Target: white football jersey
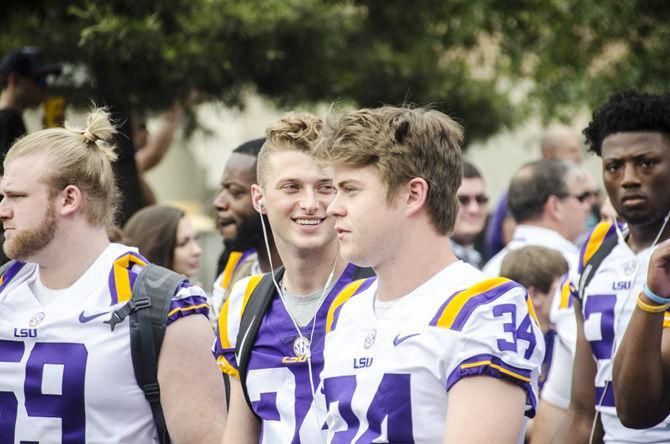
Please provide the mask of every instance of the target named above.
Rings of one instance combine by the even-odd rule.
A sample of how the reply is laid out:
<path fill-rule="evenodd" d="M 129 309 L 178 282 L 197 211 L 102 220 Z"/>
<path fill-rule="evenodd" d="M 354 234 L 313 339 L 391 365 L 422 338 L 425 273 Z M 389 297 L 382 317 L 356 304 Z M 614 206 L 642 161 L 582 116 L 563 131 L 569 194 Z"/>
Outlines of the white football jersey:
<path fill-rule="evenodd" d="M 215 280 L 209 301 L 211 310 L 210 314 L 213 325 L 216 326 L 219 313 L 223 304 L 228 297 L 233 286 L 237 281 L 252 275 L 261 274 L 258 256 L 255 249 L 249 249 L 245 251 L 232 251 L 224 268 L 220 275 Z"/>
<path fill-rule="evenodd" d="M 504 379 L 520 386 L 526 393 L 526 416 L 533 417 L 536 403 L 537 380 L 544 353 L 544 342 L 525 288 L 505 278 L 485 279 L 483 274 L 468 264 L 459 261 L 449 266 L 394 304 L 382 319 L 378 319 L 373 309 L 377 285 L 375 278 L 354 282 L 343 290 L 332 305 L 328 314 L 324 369 L 322 373 L 322 403 L 330 443 L 412 442 L 417 443 L 442 442 L 448 406 L 448 390 L 462 378 L 479 374 Z"/>
<path fill-rule="evenodd" d="M 612 224 L 605 224 L 588 239 L 583 250 L 581 261 L 583 266 L 608 236 L 617 236 L 619 242 L 600 265 L 589 283 L 585 288 L 582 309 L 584 320 L 584 333 L 591 346 L 591 350 L 598 367 L 595 380 L 596 400 L 596 409 L 600 412 L 605 433 L 605 441 L 609 443 L 670 443 L 670 419 L 666 418 L 661 424 L 649 429 L 637 430 L 624 427 L 617 417 L 612 384 L 612 374 L 613 358 L 616 348 L 622 339 L 636 305 L 637 297 L 646 281 L 647 267 L 652 251 L 649 247 L 636 255 L 617 234 Z M 667 320 L 663 325 L 667 327 Z"/>
<path fill-rule="evenodd" d="M 125 320 L 115 326 L 113 332 L 105 321 L 111 318 L 111 313 L 129 300 L 133 283 L 139 270 L 147 262 L 133 248 L 112 243 L 79 279 L 61 296 L 42 307 L 30 289 L 30 283 L 39 277 L 37 264 L 14 263 L 0 278 L 0 443 L 15 443 L 38 442 L 43 444 L 116 443 L 145 443 L 158 442 L 150 407 L 136 381 L 131 360 L 129 322 Z M 169 316 L 171 322 L 182 316 L 197 313 L 207 314 L 206 296 L 198 287 L 182 286 L 173 299 Z"/>

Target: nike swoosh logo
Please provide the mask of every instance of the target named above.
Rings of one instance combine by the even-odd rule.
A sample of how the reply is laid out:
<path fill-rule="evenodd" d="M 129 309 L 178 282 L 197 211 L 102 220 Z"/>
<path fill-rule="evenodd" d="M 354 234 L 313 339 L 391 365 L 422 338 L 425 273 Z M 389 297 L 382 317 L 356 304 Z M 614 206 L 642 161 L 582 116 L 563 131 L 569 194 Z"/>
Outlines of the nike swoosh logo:
<path fill-rule="evenodd" d="M 95 319 L 99 317 L 109 313 L 109 311 L 107 311 L 100 313 L 95 314 L 90 316 L 86 316 L 83 310 L 78 317 L 80 323 L 86 323 Z"/>
<path fill-rule="evenodd" d="M 394 338 L 393 342 L 394 346 L 398 346 L 401 343 L 412 337 L 420 335 L 420 333 L 414 333 L 416 334 L 411 334 L 406 336 L 400 337 L 400 335 L 398 335 Z"/>

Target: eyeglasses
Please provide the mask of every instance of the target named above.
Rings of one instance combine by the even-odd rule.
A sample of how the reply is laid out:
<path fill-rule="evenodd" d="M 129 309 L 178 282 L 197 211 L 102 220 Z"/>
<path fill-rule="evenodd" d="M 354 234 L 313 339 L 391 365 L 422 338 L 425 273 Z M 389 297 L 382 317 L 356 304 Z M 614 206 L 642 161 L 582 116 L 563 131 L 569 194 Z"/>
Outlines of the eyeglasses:
<path fill-rule="evenodd" d="M 581 203 L 583 203 L 590 200 L 595 199 L 598 197 L 599 193 L 598 191 L 592 191 L 588 190 L 576 195 L 570 194 L 564 197 L 573 197 L 579 201 Z"/>
<path fill-rule="evenodd" d="M 477 204 L 481 206 L 488 204 L 489 199 L 486 195 L 482 194 L 478 194 L 474 196 L 466 195 L 457 195 L 457 199 L 458 199 L 461 206 L 465 206 L 469 205 L 472 200 L 476 201 Z"/>

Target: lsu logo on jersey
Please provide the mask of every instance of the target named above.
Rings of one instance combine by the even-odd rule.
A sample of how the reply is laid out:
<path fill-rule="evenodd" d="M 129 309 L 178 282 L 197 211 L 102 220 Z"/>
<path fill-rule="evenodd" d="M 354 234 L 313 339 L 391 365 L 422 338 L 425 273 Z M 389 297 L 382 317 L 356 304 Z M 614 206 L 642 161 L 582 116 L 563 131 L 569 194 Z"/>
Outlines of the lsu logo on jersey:
<path fill-rule="evenodd" d="M 616 291 L 621 290 L 628 290 L 631 288 L 632 282 L 630 281 L 614 281 L 612 284 L 612 290 Z"/>
<path fill-rule="evenodd" d="M 373 362 L 373 358 L 371 357 L 363 357 L 359 358 L 354 358 L 354 361 L 353 368 L 356 369 L 366 368 L 371 366 Z"/>
<path fill-rule="evenodd" d="M 292 364 L 303 363 L 307 361 L 308 357 L 307 355 L 303 355 L 301 356 L 297 356 L 289 357 L 291 356 L 286 356 L 282 358 L 282 363 L 287 364 Z"/>
<path fill-rule="evenodd" d="M 17 338 L 36 338 L 37 336 L 37 329 L 33 328 L 27 329 L 29 328 L 21 328 L 23 329 L 14 328 L 13 331 L 13 336 Z"/>

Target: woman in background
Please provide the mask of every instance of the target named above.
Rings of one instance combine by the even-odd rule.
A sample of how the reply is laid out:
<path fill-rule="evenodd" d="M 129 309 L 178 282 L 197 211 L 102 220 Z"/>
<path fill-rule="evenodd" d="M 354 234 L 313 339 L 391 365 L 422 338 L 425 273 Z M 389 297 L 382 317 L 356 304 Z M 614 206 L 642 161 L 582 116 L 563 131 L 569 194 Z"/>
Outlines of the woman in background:
<path fill-rule="evenodd" d="M 189 278 L 193 278 L 198 273 L 199 265 L 199 260 L 202 250 L 197 242 L 195 230 L 183 211 L 172 207 L 153 205 L 142 209 L 133 215 L 126 224 L 123 231 L 124 243 L 138 248 L 140 253 L 152 263 L 168 268 Z"/>

